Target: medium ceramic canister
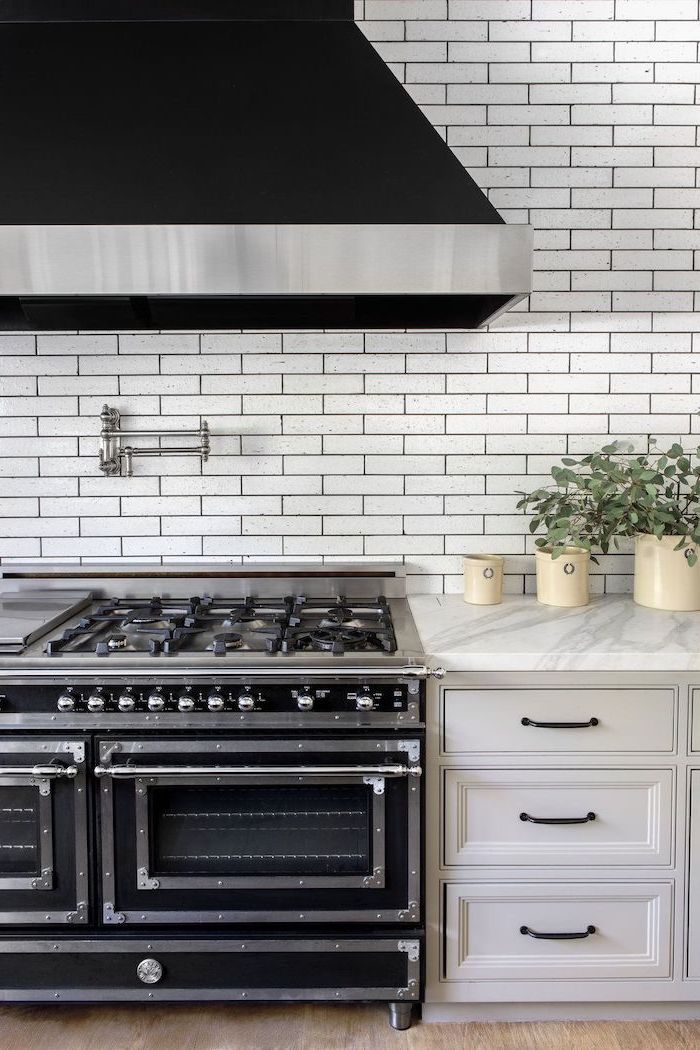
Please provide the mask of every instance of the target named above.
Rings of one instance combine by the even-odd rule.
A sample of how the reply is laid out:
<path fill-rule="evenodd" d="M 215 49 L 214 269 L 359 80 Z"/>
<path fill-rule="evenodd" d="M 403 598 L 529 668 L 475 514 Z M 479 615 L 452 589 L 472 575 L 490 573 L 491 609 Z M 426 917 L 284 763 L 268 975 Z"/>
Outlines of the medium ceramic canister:
<path fill-rule="evenodd" d="M 466 603 L 481 605 L 499 604 L 502 600 L 503 574 L 504 560 L 502 556 L 486 554 L 466 555 L 463 560 L 464 580 L 464 599 Z"/>
<path fill-rule="evenodd" d="M 634 600 L 639 605 L 671 611 L 700 611 L 700 559 L 692 566 L 687 562 L 691 552 L 697 552 L 695 545 L 689 543 L 680 549 L 676 549 L 681 541 L 680 536 L 664 536 L 659 539 L 654 535 L 644 534 L 636 537 L 635 550 Z"/>
<path fill-rule="evenodd" d="M 550 550 L 545 548 L 536 551 L 537 600 L 543 604 L 561 607 L 574 607 L 587 605 L 589 601 L 589 579 L 588 572 L 590 556 L 589 551 L 578 547 L 565 547 L 562 552 L 556 559 L 552 558 Z"/>

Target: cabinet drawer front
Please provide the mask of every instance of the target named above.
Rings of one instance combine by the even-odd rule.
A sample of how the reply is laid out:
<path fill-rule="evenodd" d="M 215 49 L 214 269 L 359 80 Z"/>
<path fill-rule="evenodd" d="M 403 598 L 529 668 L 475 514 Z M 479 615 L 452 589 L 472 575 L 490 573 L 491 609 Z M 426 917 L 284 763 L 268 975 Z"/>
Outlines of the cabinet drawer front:
<path fill-rule="evenodd" d="M 541 688 L 488 689 L 446 688 L 443 693 L 443 753 L 506 752 L 580 753 L 633 752 L 669 753 L 673 751 L 676 693 L 673 687 L 643 688 Z"/>
<path fill-rule="evenodd" d="M 670 942 L 672 889 L 670 884 L 550 884 L 478 886 L 454 883 L 445 885 L 445 918 L 446 962 L 444 978 L 449 981 L 498 980 L 536 980 L 579 981 L 607 979 L 667 978 L 670 974 Z M 583 934 L 575 939 L 536 938 L 530 934 Z"/>
<path fill-rule="evenodd" d="M 672 770 L 477 770 L 448 769 L 444 771 L 445 822 L 443 858 L 446 865 L 514 864 L 529 865 L 662 865 L 671 863 L 673 776 Z"/>

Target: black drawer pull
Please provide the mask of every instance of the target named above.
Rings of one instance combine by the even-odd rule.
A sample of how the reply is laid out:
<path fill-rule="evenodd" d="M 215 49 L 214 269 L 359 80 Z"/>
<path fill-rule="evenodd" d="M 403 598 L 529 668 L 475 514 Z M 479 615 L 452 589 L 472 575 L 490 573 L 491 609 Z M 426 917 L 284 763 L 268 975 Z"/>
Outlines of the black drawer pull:
<path fill-rule="evenodd" d="M 591 717 L 588 721 L 580 722 L 550 722 L 533 720 L 527 717 L 523 717 L 520 723 L 524 726 L 530 726 L 538 728 L 559 729 L 572 729 L 592 727 L 598 725 L 599 721 L 597 717 Z"/>
<path fill-rule="evenodd" d="M 520 927 L 520 934 L 527 935 L 536 939 L 559 940 L 569 940 L 584 939 L 596 932 L 596 927 L 592 925 L 588 925 L 585 931 L 581 932 L 538 932 L 525 925 Z"/>
<path fill-rule="evenodd" d="M 532 816 L 525 812 L 520 812 L 520 820 L 543 825 L 565 825 L 582 824 L 596 820 L 596 814 L 590 810 L 584 817 L 561 818 L 540 818 Z"/>

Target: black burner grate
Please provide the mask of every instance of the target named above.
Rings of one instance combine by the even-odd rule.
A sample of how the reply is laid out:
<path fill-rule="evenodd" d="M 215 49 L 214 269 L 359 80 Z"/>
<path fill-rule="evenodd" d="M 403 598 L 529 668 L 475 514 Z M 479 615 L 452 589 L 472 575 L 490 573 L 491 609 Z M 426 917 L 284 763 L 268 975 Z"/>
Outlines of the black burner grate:
<path fill-rule="evenodd" d="M 351 603 L 341 596 L 325 600 L 287 597 L 258 603 L 251 596 L 239 601 L 215 600 L 208 596 L 183 599 L 154 596 L 148 599 L 115 599 L 100 604 L 59 637 L 48 641 L 44 651 L 49 655 L 86 652 L 114 659 L 125 653 L 140 653 L 153 656 L 209 651 L 219 658 L 240 651 L 268 653 L 326 652 L 338 655 L 348 652 L 371 651 L 393 653 L 397 648 L 389 606 L 385 598 Z"/>

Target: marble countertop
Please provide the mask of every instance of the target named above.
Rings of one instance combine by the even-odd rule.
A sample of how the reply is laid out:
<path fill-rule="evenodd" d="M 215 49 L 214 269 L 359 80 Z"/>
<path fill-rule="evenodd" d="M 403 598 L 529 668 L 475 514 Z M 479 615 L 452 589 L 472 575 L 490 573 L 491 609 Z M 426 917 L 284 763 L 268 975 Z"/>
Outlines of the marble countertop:
<path fill-rule="evenodd" d="M 599 671 L 700 671 L 700 612 L 677 613 L 653 610 L 636 605 L 629 595 L 595 597 L 587 607 L 571 609 L 554 608 L 539 604 L 533 596 L 505 596 L 502 604 L 494 606 L 467 605 L 460 595 L 418 595 L 410 597 L 410 605 L 426 655 L 450 670 L 473 671 L 536 671 L 559 670 Z"/>

